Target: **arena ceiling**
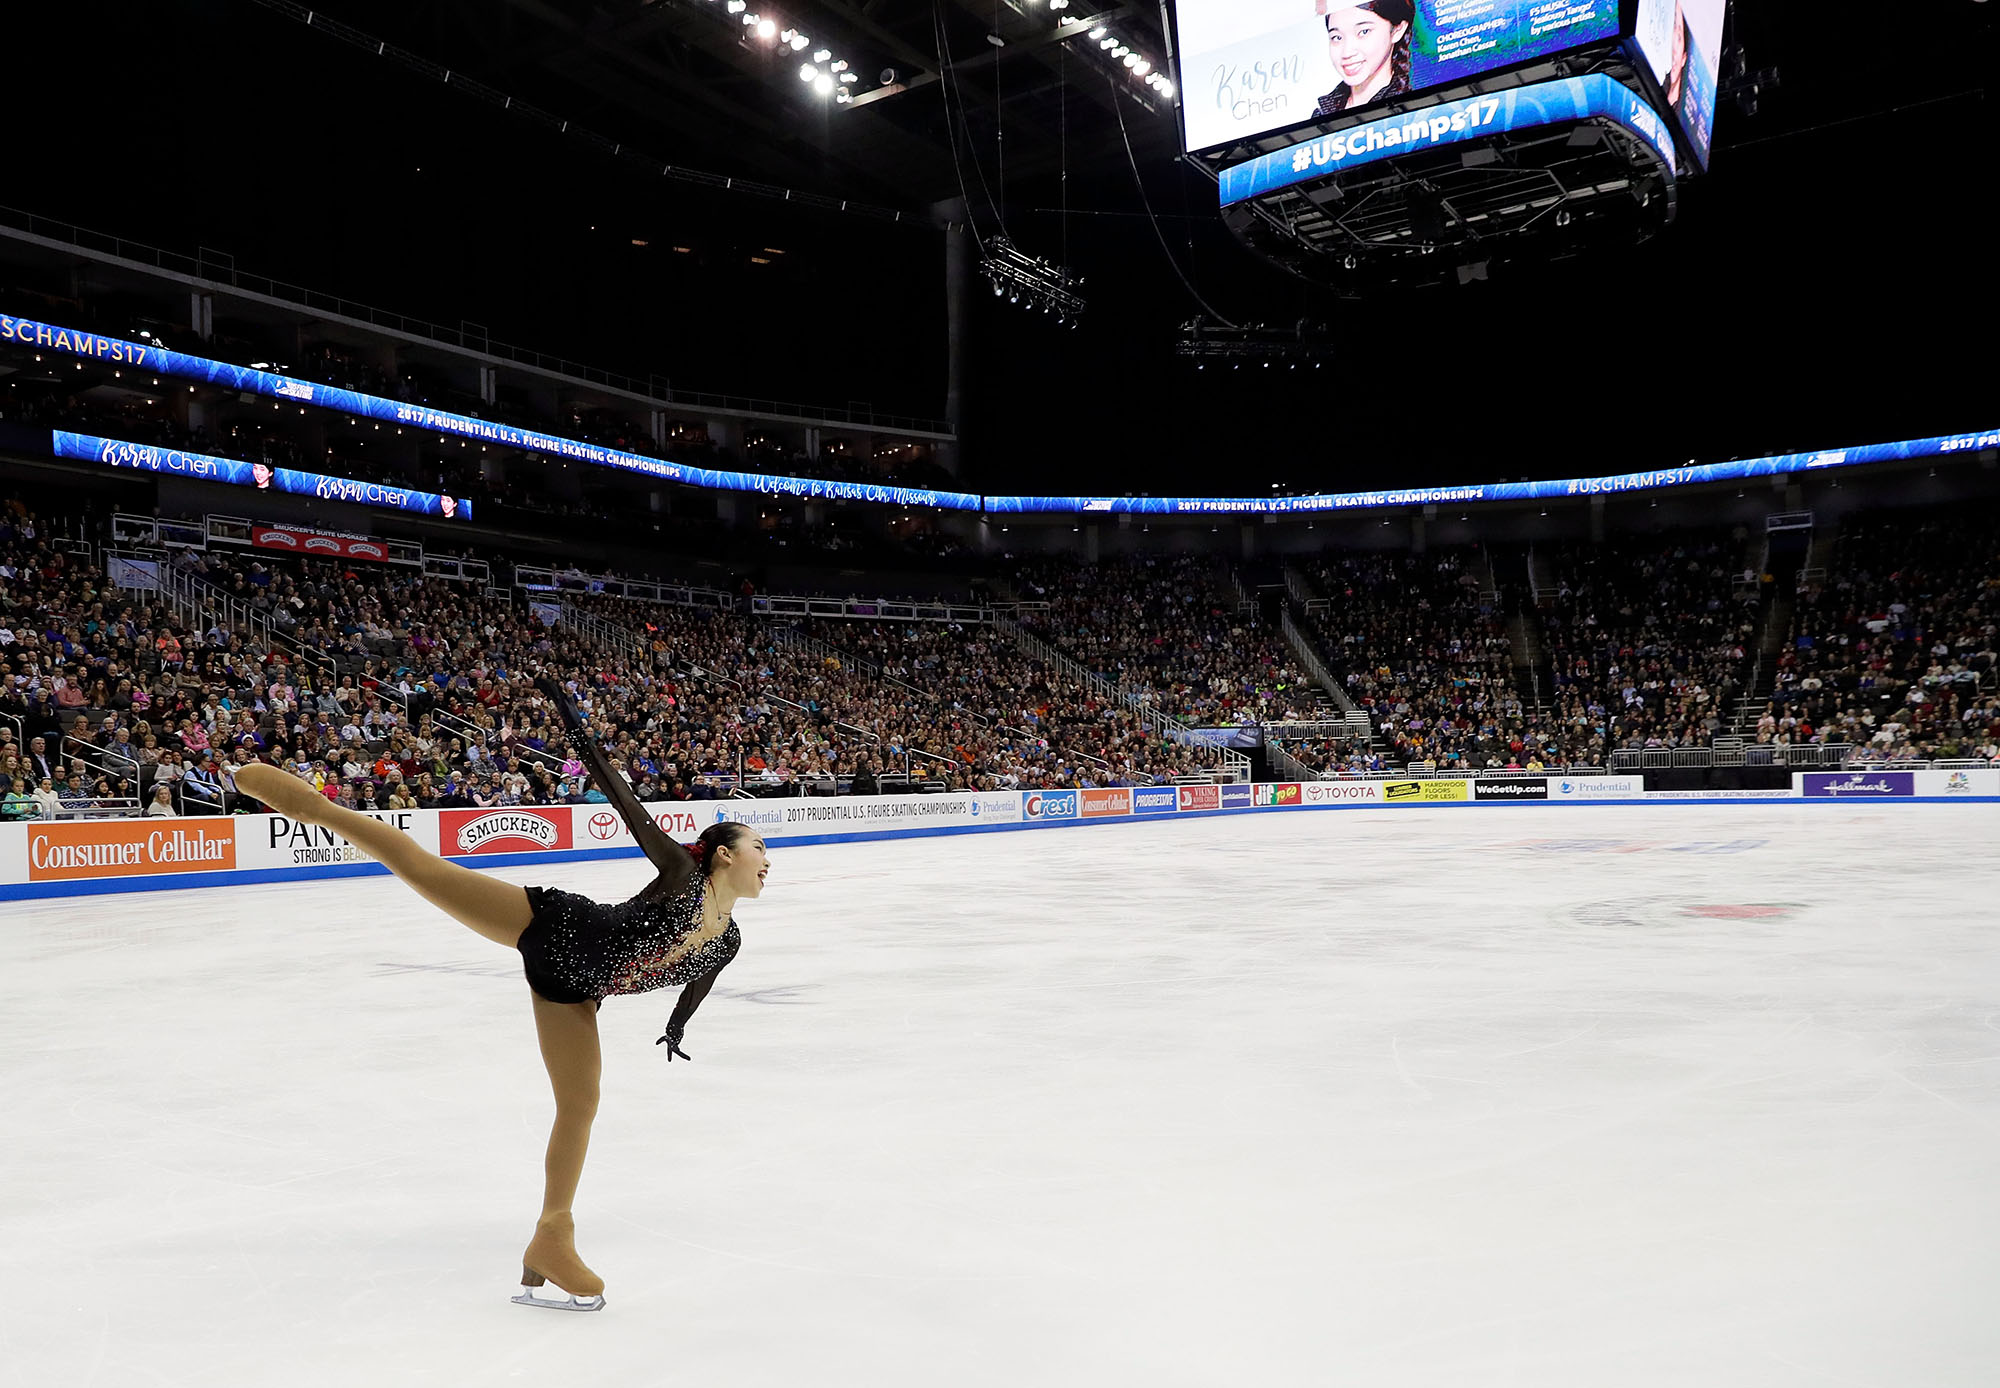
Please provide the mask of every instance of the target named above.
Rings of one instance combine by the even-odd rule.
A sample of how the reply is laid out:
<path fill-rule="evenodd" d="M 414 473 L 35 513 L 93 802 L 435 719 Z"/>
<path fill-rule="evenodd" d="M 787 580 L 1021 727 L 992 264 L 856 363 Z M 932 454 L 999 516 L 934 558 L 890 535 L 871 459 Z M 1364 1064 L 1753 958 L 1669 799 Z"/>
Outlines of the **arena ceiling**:
<path fill-rule="evenodd" d="M 1005 195 L 998 185 L 1088 179 L 1128 167 L 1127 138 L 1137 159 L 1153 162 L 1178 150 L 1174 107 L 1101 45 L 1113 37 L 1163 67 L 1166 50 L 1159 5 L 1125 0 L 1076 0 L 1052 12 L 1049 0 L 718 0 L 424 0 L 416 5 L 342 0 L 339 20 L 665 161 L 705 166 L 711 172 L 918 212 L 971 192 L 976 212 Z M 823 52 L 845 68 L 839 100 L 798 79 L 802 61 Z M 297 18 L 305 8 L 278 0 L 258 2 Z M 769 34 L 743 21 L 754 16 L 769 24 Z"/>
<path fill-rule="evenodd" d="M 1991 427 L 1990 356 L 1964 347 L 2000 310 L 2000 263 L 1992 256 L 1993 2 L 1938 0 L 1915 29 L 1848 0 L 1737 0 L 1733 13 L 1751 65 L 1783 72 L 1755 115 L 1724 104 L 1712 173 L 1685 183 L 1677 226 L 1634 252 L 1549 263 L 1473 285 L 1360 304 L 1336 301 L 1244 252 L 1219 221 L 1214 184 L 1177 161 L 1176 113 L 1089 42 L 1050 43 L 1061 13 L 1104 15 L 1142 52 L 1164 50 L 1158 4 L 985 0 L 785 0 L 781 24 L 810 35 L 803 56 L 731 32 L 726 0 L 327 0 L 308 29 L 297 0 L 71 1 L 0 7 L 0 42 L 25 58 L 2 203 L 181 252 L 215 247 L 249 270 L 614 370 L 698 389 L 935 417 L 947 412 L 946 341 L 962 343 L 965 452 L 977 490 L 1064 491 L 1185 491 L 1572 476 Z M 949 321 L 945 241 L 929 224 L 963 179 L 972 223 L 990 236 L 1000 209 L 1015 242 L 1086 273 L 1091 312 L 1073 333 L 982 293 Z M 1344 392 L 1255 371 L 1193 376 L 1174 348 L 1198 303 L 1241 322 L 1317 320 L 1362 369 L 1323 374 Z M 798 78 L 798 61 L 823 45 L 849 62 L 854 101 L 830 104 Z M 786 190 L 902 212 L 904 225 L 772 201 Z M 414 55 L 412 66 L 321 31 L 329 20 Z M 661 177 L 660 160 L 738 182 L 731 192 Z"/>

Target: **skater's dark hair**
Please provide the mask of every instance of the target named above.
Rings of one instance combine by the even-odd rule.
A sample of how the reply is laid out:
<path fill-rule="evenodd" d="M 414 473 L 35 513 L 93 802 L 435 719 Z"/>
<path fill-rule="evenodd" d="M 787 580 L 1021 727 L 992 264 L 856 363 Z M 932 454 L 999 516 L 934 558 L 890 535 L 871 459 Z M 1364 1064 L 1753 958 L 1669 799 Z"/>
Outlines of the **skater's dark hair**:
<path fill-rule="evenodd" d="M 703 832 L 697 841 L 686 846 L 688 852 L 694 857 L 699 875 L 706 876 L 712 871 L 714 850 L 728 847 L 732 852 L 739 849 L 744 840 L 751 836 L 748 826 L 735 822 L 723 822 L 711 826 Z"/>

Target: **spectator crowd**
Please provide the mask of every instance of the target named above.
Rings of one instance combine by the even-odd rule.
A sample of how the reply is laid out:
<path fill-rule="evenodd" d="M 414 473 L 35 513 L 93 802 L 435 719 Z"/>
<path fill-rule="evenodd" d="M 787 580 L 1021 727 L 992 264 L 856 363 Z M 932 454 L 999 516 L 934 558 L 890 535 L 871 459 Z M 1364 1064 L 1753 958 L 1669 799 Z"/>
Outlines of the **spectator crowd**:
<path fill-rule="evenodd" d="M 0 506 L 0 817 L 210 813 L 259 808 L 235 787 L 235 769 L 256 758 L 284 764 L 336 801 L 362 810 L 589 803 L 601 800 L 534 681 L 544 674 L 563 683 L 640 799 L 1132 785 L 1221 774 L 1223 754 L 1175 738 L 1160 715 L 1205 727 L 1323 720 L 1328 710 L 1281 637 L 1250 611 L 1219 564 L 1195 557 L 1016 563 L 995 576 L 1021 600 L 1020 625 L 1107 684 L 986 623 L 763 619 L 739 609 L 667 606 L 597 593 L 564 593 L 558 606 L 398 567 L 213 548 L 158 559 L 183 575 L 175 598 L 111 585 L 81 522 L 50 523 L 17 497 Z M 1730 538 L 1720 534 L 1542 551 L 1550 583 L 1538 621 L 1548 653 L 1549 706 L 1524 700 L 1517 651 L 1477 550 L 1321 557 L 1310 570 L 1329 602 L 1313 619 L 1316 639 L 1377 736 L 1299 740 L 1285 748 L 1322 773 L 1368 773 L 1423 761 L 1456 771 L 1601 765 L 1618 749 L 1697 746 L 1726 729 L 1752 671 L 1758 609 L 1740 593 Z M 2000 758 L 2000 544 L 1976 517 L 1857 521 L 1839 540 L 1829 574 L 1806 573 L 1756 737 L 1770 743 L 1852 743 L 1874 758 Z"/>

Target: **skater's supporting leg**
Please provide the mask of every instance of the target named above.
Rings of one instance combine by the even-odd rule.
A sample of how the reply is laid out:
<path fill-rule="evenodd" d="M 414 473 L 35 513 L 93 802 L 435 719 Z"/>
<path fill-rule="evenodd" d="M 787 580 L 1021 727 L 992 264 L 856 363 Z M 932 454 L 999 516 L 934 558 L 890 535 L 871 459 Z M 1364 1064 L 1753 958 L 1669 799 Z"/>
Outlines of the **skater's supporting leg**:
<path fill-rule="evenodd" d="M 424 849 L 400 831 L 376 819 L 330 802 L 307 782 L 273 766 L 259 762 L 236 771 L 236 782 L 246 793 L 292 819 L 329 828 L 377 860 L 435 906 L 490 940 L 514 948 L 533 917 L 525 889 L 448 862 Z"/>
<path fill-rule="evenodd" d="M 601 1057 L 595 1003 L 552 1003 L 536 995 L 533 1004 L 539 1043 L 554 1095 L 556 1112 L 545 1161 L 544 1217 L 570 1211 L 586 1155 L 599 1100 Z"/>
<path fill-rule="evenodd" d="M 605 1284 L 576 1254 L 571 1210 L 598 1105 L 601 1058 L 594 1002 L 558 1004 L 536 996 L 533 1003 L 539 1041 L 556 1102 L 556 1114 L 546 1154 L 544 1207 L 531 1242 L 523 1256 L 524 1284 L 532 1288 L 546 1279 L 576 1297 L 601 1297 Z M 527 1304 L 548 1304 L 530 1298 Z"/>

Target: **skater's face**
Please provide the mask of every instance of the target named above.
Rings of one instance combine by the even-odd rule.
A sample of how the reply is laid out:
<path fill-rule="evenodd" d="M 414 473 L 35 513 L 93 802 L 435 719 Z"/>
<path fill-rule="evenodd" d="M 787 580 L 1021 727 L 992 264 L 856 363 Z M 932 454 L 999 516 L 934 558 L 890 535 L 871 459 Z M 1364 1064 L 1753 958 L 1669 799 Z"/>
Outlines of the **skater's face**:
<path fill-rule="evenodd" d="M 734 844 L 716 848 L 716 865 L 710 876 L 722 879 L 723 885 L 739 899 L 754 899 L 760 895 L 770 870 L 770 866 L 766 845 L 761 838 L 744 836 Z"/>

